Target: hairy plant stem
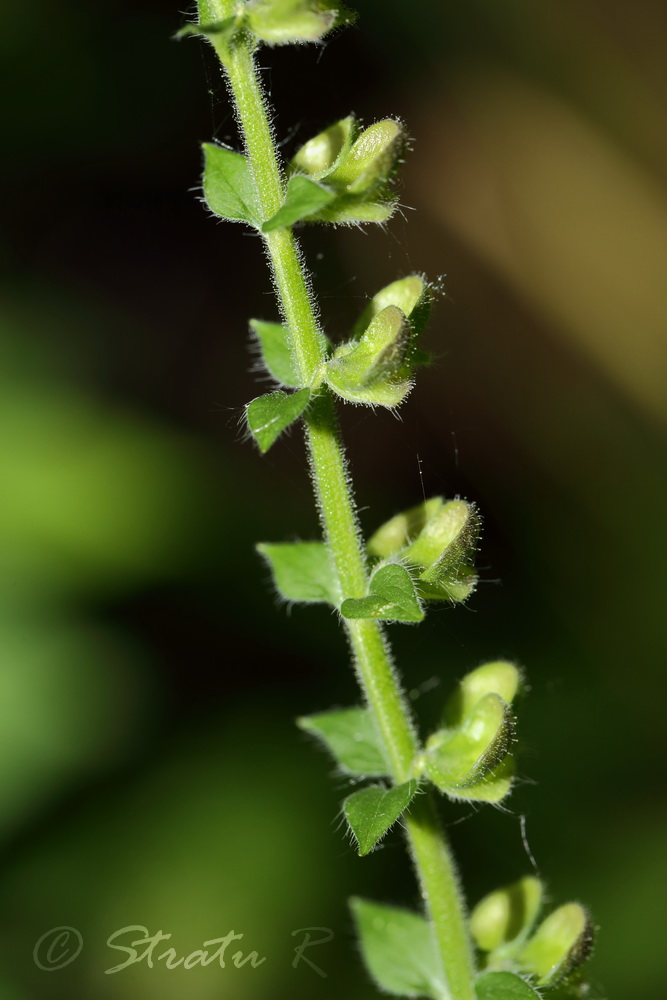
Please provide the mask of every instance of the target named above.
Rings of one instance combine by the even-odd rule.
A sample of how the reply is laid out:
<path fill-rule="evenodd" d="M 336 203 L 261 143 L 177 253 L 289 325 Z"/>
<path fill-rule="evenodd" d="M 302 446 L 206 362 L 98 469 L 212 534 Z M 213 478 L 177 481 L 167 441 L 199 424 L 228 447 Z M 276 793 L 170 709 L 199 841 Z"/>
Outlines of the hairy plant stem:
<path fill-rule="evenodd" d="M 429 791 L 417 797 L 403 820 L 423 897 L 434 927 L 448 998 L 455 1000 L 474 1000 L 472 951 L 465 924 L 462 899 L 452 856 Z M 368 574 L 332 398 L 325 389 L 314 400 L 305 417 L 306 435 L 315 491 L 325 536 L 334 561 L 342 594 L 346 597 L 362 597 L 367 593 Z M 389 649 L 380 626 L 370 619 L 345 622 L 360 684 L 376 722 L 396 784 L 410 778 L 417 750 L 411 715 L 392 666 Z M 212 40 L 226 72 L 265 219 L 280 209 L 284 195 L 284 178 L 276 155 L 266 104 L 249 40 L 242 38 L 229 49 L 213 36 Z M 273 272 L 284 318 L 290 334 L 292 353 L 304 385 L 309 383 L 324 358 L 324 342 L 320 333 L 306 275 L 292 230 L 278 229 L 263 236 Z M 233 12 L 233 0 L 201 0 L 200 20 L 223 20 Z"/>

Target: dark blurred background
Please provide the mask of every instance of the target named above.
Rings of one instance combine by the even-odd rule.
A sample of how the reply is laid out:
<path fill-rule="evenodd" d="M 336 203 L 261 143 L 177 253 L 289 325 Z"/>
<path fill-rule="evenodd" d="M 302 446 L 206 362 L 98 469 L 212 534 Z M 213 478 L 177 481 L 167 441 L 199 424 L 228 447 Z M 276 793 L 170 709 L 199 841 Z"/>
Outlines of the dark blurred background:
<path fill-rule="evenodd" d="M 345 898 L 356 892 L 411 906 L 417 895 L 396 833 L 362 863 L 347 845 L 338 810 L 348 788 L 292 724 L 296 715 L 357 701 L 343 639 L 326 609 L 279 609 L 253 543 L 317 534 L 301 440 L 294 432 L 261 460 L 243 438 L 242 405 L 265 388 L 246 338 L 248 317 L 278 318 L 259 244 L 240 227 L 214 223 L 199 205 L 200 141 L 237 141 L 216 61 L 199 41 L 171 42 L 186 13 L 157 0 L 35 2 L 4 10 L 2 34 L 4 174 L 0 332 L 0 899 L 0 987 L 6 1000 L 256 999 L 372 996 L 357 956 Z M 429 494 L 461 495 L 478 502 L 485 519 L 479 590 L 465 608 L 435 610 L 420 629 L 392 627 L 400 668 L 426 728 L 458 676 L 485 660 L 506 655 L 526 665 L 531 690 L 520 708 L 521 780 L 506 809 L 444 809 L 470 901 L 538 866 L 555 905 L 576 898 L 589 905 L 601 930 L 590 972 L 598 996 L 652 1000 L 663 994 L 667 811 L 662 793 L 666 645 L 667 197 L 667 9 L 658 0 L 431 3 L 358 0 L 359 24 L 323 46 L 261 53 L 286 152 L 352 109 L 367 122 L 391 115 L 404 119 L 415 142 L 405 167 L 402 214 L 383 231 L 315 229 L 302 234 L 329 335 L 341 338 L 370 294 L 399 275 L 421 270 L 442 284 L 426 344 L 436 358 L 398 418 L 348 407 L 343 420 L 365 529 Z M 130 924 L 168 933 L 179 955 L 233 930 L 268 960 L 260 968 L 104 971 L 126 956 L 105 948 L 108 935 Z M 49 975 L 33 964 L 33 945 L 60 924 L 78 928 L 85 946 L 77 961 Z M 328 978 L 292 961 L 296 928 L 331 927 L 335 941 L 311 953 Z"/>

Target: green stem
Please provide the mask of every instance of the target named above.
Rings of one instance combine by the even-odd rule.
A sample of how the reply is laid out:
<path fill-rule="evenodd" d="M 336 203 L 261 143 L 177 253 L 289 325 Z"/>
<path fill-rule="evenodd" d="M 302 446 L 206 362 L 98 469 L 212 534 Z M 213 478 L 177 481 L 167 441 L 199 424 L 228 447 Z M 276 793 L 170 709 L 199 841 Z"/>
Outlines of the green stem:
<path fill-rule="evenodd" d="M 418 796 L 404 820 L 423 897 L 434 927 L 450 1000 L 474 1000 L 474 970 L 455 865 L 430 793 Z M 325 389 L 316 397 L 306 414 L 306 433 L 315 490 L 325 536 L 332 553 L 342 593 L 347 597 L 363 597 L 367 592 L 368 574 L 332 398 Z M 360 684 L 372 711 L 392 767 L 394 781 L 399 784 L 409 777 L 418 750 L 411 715 L 395 674 L 387 642 L 379 625 L 371 620 L 347 621 L 346 625 Z M 214 42 L 228 77 L 265 219 L 276 213 L 282 203 L 285 185 L 274 147 L 265 101 L 249 41 L 242 39 L 229 49 Z M 291 229 L 279 229 L 264 236 L 284 318 L 291 337 L 291 348 L 304 385 L 309 383 L 324 358 L 324 341 L 319 330 L 309 285 Z M 233 0 L 206 0 L 206 14 L 220 21 L 231 14 Z"/>

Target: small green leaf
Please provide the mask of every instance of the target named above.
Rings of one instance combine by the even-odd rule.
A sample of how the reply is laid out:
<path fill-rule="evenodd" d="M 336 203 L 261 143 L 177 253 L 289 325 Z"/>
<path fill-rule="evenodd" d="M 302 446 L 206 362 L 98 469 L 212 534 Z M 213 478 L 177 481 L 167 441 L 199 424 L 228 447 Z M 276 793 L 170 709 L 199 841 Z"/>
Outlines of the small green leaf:
<path fill-rule="evenodd" d="M 299 381 L 289 346 L 286 328 L 280 324 L 252 319 L 249 324 L 260 344 L 263 358 L 266 369 L 276 380 L 286 386 L 294 388 L 299 386 Z"/>
<path fill-rule="evenodd" d="M 327 603 L 337 606 L 340 602 L 337 577 L 328 548 L 323 542 L 272 543 L 260 543 L 256 546 L 257 550 L 267 561 L 271 568 L 276 588 L 285 599 L 290 601 L 312 603 Z"/>
<path fill-rule="evenodd" d="M 589 914 L 584 907 L 576 903 L 571 903 L 560 907 L 549 915 L 539 926 L 535 933 L 518 955 L 517 963 L 538 977 L 538 985 L 549 985 L 558 983 L 568 976 L 586 960 L 592 950 L 593 938 L 593 929 Z"/>
<path fill-rule="evenodd" d="M 532 987 L 518 976 L 508 971 L 482 973 L 476 981 L 475 988 L 478 1000 L 540 1000 L 539 995 Z"/>
<path fill-rule="evenodd" d="M 494 952 L 511 944 L 515 947 L 530 933 L 541 907 L 543 894 L 541 882 L 533 876 L 527 876 L 512 884 L 498 889 L 485 896 L 475 907 L 470 915 L 470 930 L 477 946 L 486 952 Z"/>
<path fill-rule="evenodd" d="M 385 761 L 379 739 L 369 710 L 360 707 L 331 711 L 297 719 L 297 725 L 303 730 L 312 734 L 322 741 L 344 772 L 354 777 L 378 777 L 387 775 L 390 769 Z"/>
<path fill-rule="evenodd" d="M 391 827 L 409 805 L 417 790 L 417 783 L 414 779 L 389 789 L 382 786 L 372 786 L 354 793 L 343 802 L 345 815 L 358 844 L 358 852 L 361 857 L 368 854 Z"/>
<path fill-rule="evenodd" d="M 204 142 L 203 147 L 205 159 L 203 182 L 204 197 L 209 208 L 214 214 L 230 221 L 242 221 L 257 227 L 260 214 L 254 179 L 247 158 L 241 154 L 225 147 Z"/>
<path fill-rule="evenodd" d="M 285 429 L 291 425 L 304 411 L 310 399 L 310 390 L 306 388 L 289 394 L 278 391 L 259 397 L 249 403 L 246 408 L 246 417 L 249 428 L 261 451 L 265 453 Z"/>
<path fill-rule="evenodd" d="M 370 595 L 363 598 L 345 600 L 341 607 L 341 613 L 345 618 L 352 619 L 366 618 L 390 621 L 417 622 L 422 621 L 424 616 L 416 594 L 414 584 L 408 571 L 397 563 L 381 567 L 373 576 L 369 584 Z"/>
<path fill-rule="evenodd" d="M 422 916 L 400 908 L 378 904 L 360 899 L 352 899 L 351 906 L 366 968 L 379 987 L 388 993 L 403 997 L 423 997 L 441 998 L 446 995 L 442 971 L 431 924 Z"/>
<path fill-rule="evenodd" d="M 289 179 L 284 203 L 277 213 L 263 224 L 262 231 L 267 233 L 279 228 L 286 228 L 316 213 L 334 201 L 336 197 L 335 193 L 316 181 L 301 175 L 295 175 Z"/>

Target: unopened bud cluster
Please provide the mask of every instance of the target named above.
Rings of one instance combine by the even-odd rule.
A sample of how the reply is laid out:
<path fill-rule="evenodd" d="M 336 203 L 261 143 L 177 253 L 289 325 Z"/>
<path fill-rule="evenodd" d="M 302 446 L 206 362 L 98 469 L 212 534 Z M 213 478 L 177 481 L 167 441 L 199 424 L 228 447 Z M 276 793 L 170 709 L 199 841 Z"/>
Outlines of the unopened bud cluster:
<path fill-rule="evenodd" d="M 199 24 L 187 27 L 181 34 L 203 34 L 227 48 L 234 46 L 241 34 L 249 35 L 256 43 L 274 46 L 301 43 L 319 42 L 335 28 L 352 23 L 357 15 L 342 5 L 323 0 L 241 0 L 235 6 L 232 15 L 221 21 L 214 18 L 215 7 L 210 0 L 200 0 L 199 7 L 200 16 Z"/>
<path fill-rule="evenodd" d="M 312 42 L 319 41 L 335 27 L 348 21 L 352 18 L 341 6 L 329 3 L 324 0 L 249 0 L 245 6 L 247 27 L 261 41 L 270 45 L 281 45 L 299 42 Z"/>
<path fill-rule="evenodd" d="M 352 338 L 338 347 L 321 371 L 322 378 L 337 395 L 351 402 L 394 407 L 402 402 L 412 387 L 412 370 L 418 337 L 423 327 L 428 309 L 427 288 L 421 276 L 413 275 L 395 282 L 380 291 L 371 301 L 355 325 Z"/>
<path fill-rule="evenodd" d="M 510 706 L 519 688 L 521 675 L 515 665 L 505 661 L 497 661 L 480 667 L 465 676 L 445 707 L 443 727 L 431 736 L 418 763 L 419 769 L 443 792 L 455 799 L 497 802 L 504 798 L 510 790 L 513 774 L 512 744 L 514 739 L 514 721 Z"/>
<path fill-rule="evenodd" d="M 302 174 L 321 184 L 335 196 L 331 202 L 309 220 L 341 224 L 374 222 L 379 223 L 387 221 L 395 210 L 397 203 L 390 186 L 401 159 L 405 144 L 404 130 L 399 122 L 391 119 L 382 120 L 363 130 L 352 115 L 334 124 L 311 139 L 297 151 L 290 164 L 292 174 Z"/>
<path fill-rule="evenodd" d="M 481 524 L 475 506 L 461 499 L 446 501 L 440 497 L 435 497 L 394 517 L 375 532 L 367 544 L 370 555 L 380 559 L 399 559 L 413 567 L 420 596 L 427 600 L 446 600 L 457 602 L 466 600 L 475 588 L 477 577 L 473 563 Z"/>
<path fill-rule="evenodd" d="M 482 899 L 473 910 L 470 919 L 470 929 L 475 942 L 484 955 L 485 968 L 492 970 L 507 970 L 530 976 L 538 987 L 553 987 L 566 981 L 571 983 L 579 968 L 589 955 L 592 947 L 592 924 L 588 911 L 579 903 L 569 903 L 556 908 L 535 927 L 543 902 L 544 892 L 540 880 L 533 876 L 527 876 L 513 884 L 494 891 Z"/>

